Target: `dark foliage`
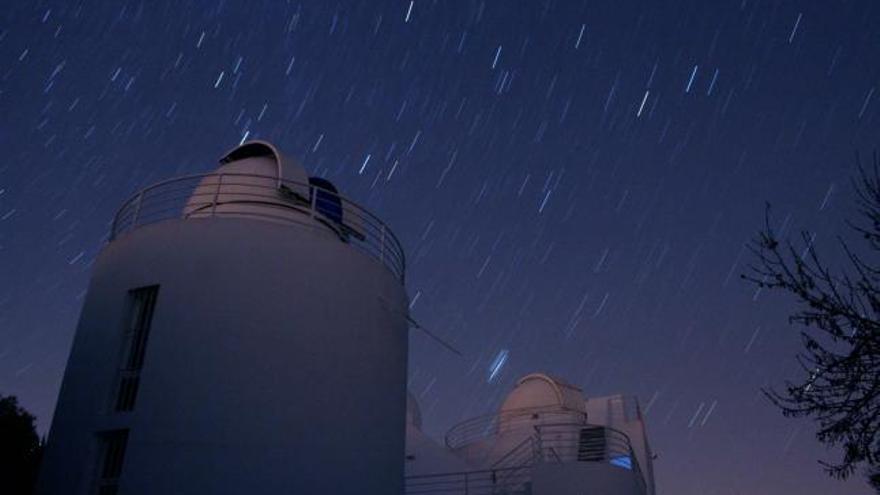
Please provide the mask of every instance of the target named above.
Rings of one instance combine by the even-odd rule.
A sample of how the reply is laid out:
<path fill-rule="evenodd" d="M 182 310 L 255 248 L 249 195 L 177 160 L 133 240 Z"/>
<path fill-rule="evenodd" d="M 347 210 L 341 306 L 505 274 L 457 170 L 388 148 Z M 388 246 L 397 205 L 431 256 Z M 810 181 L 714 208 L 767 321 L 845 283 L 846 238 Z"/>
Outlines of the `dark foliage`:
<path fill-rule="evenodd" d="M 7 495 L 30 495 L 33 491 L 43 447 L 42 443 L 36 432 L 34 424 L 35 417 L 17 405 L 17 400 L 15 396 L 4 397 L 0 394 L 0 493 Z"/>
<path fill-rule="evenodd" d="M 878 493 L 880 493 L 880 468 L 876 468 L 867 473 L 867 477 L 872 488 Z"/>
<path fill-rule="evenodd" d="M 858 247 L 839 240 L 848 267 L 834 272 L 821 260 L 813 244 L 814 237 L 805 232 L 799 244 L 781 240 L 770 226 L 769 217 L 765 228 L 750 246 L 757 260 L 745 278 L 761 288 L 779 290 L 795 296 L 801 307 L 788 319 L 804 328 L 801 333 L 804 348 L 797 358 L 803 373 L 797 382 L 786 381 L 783 391 L 768 389 L 763 392 L 786 416 L 811 418 L 818 423 L 817 438 L 826 445 L 842 447 L 842 460 L 822 463 L 831 475 L 841 478 L 849 477 L 859 465 L 867 465 L 876 475 L 880 462 L 880 323 L 880 266 L 876 257 L 880 252 L 880 170 L 876 156 L 869 171 L 859 166 L 860 174 L 855 182 L 860 220 L 849 225 L 863 241 Z"/>

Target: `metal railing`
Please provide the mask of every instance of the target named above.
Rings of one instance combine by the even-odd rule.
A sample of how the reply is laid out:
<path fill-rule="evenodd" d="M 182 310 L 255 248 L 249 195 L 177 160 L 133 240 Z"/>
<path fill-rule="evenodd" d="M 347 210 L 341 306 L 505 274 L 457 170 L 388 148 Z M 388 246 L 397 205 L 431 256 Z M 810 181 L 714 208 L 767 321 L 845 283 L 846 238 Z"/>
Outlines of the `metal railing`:
<path fill-rule="evenodd" d="M 532 433 L 495 462 L 491 469 L 473 471 L 411 476 L 405 478 L 405 495 L 430 494 L 459 495 L 511 494 L 526 495 L 531 494 L 532 468 L 539 464 L 558 464 L 582 462 L 591 462 L 608 464 L 631 471 L 642 492 L 646 494 L 646 482 L 628 437 L 625 433 L 610 427 L 593 425 L 578 421 L 574 422 L 546 423 L 531 425 Z"/>
<path fill-rule="evenodd" d="M 590 462 L 606 462 L 635 471 L 640 472 L 629 438 L 626 434 L 616 429 L 604 426 L 571 424 L 570 423 L 535 425 L 537 449 L 544 460 L 557 460 L 563 462 L 571 461 Z"/>
<path fill-rule="evenodd" d="M 576 423 L 559 423 L 557 424 L 541 424 L 534 427 L 536 432 L 534 441 L 536 456 L 533 462 L 563 463 L 572 462 L 595 462 L 609 464 L 632 471 L 644 493 L 647 485 L 628 435 L 611 427 Z"/>
<path fill-rule="evenodd" d="M 442 495 L 531 495 L 531 479 L 530 466 L 517 466 L 497 469 L 437 474 L 409 476 L 405 479 L 405 495 L 433 494 Z"/>
<path fill-rule="evenodd" d="M 453 450 L 463 449 L 474 443 L 494 436 L 517 432 L 527 436 L 492 464 L 497 482 L 506 486 L 508 476 L 513 475 L 512 484 L 522 487 L 523 477 L 530 481 L 530 467 L 540 463 L 594 462 L 608 464 L 632 471 L 644 493 L 647 484 L 629 438 L 625 433 L 614 428 L 588 423 L 586 415 L 582 412 L 558 406 L 524 408 L 471 419 L 453 427 L 446 436 L 446 445 Z"/>
<path fill-rule="evenodd" d="M 526 438 L 515 447 L 511 449 L 492 464 L 492 469 L 510 467 L 514 466 L 531 465 L 539 456 L 539 452 L 537 439 L 537 435 L 532 435 Z"/>
<path fill-rule="evenodd" d="M 557 406 L 549 406 L 545 407 L 521 408 L 473 418 L 456 425 L 449 430 L 445 437 L 445 444 L 451 449 L 458 449 L 474 442 L 479 441 L 506 431 L 511 431 L 521 428 L 531 429 L 536 421 L 561 422 L 581 422 L 586 425 L 586 416 L 584 412 Z"/>
<path fill-rule="evenodd" d="M 531 481 L 531 468 L 539 458 L 537 435 L 532 435 L 524 440 L 519 444 L 493 463 L 492 470 L 498 470 L 498 480 L 503 485 L 513 483 L 518 486 L 524 486 L 523 476 L 527 481 Z"/>
<path fill-rule="evenodd" d="M 110 241 L 141 226 L 171 219 L 191 219 L 211 217 L 231 217 L 258 218 L 275 222 L 306 224 L 310 222 L 319 224 L 335 233 L 341 241 L 348 243 L 379 261 L 403 282 L 405 275 L 405 256 L 401 244 L 389 228 L 377 217 L 362 207 L 333 191 L 308 184 L 284 180 L 271 176 L 237 173 L 214 173 L 193 175 L 170 179 L 147 187 L 133 196 L 122 205 L 115 215 L 110 234 Z"/>

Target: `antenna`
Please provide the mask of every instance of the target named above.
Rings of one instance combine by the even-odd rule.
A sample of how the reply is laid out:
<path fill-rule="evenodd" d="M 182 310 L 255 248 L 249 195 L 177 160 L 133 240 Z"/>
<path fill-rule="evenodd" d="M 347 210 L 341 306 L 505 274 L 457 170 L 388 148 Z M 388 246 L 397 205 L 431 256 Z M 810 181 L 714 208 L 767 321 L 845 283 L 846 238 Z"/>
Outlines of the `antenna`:
<path fill-rule="evenodd" d="M 385 306 L 389 310 L 404 317 L 410 325 L 412 327 L 420 330 L 430 338 L 438 343 L 451 352 L 459 356 L 463 356 L 463 354 L 450 344 L 435 334 L 424 327 L 412 318 L 408 312 L 404 313 L 393 309 L 385 298 L 381 296 L 378 296 L 380 300 Z"/>
<path fill-rule="evenodd" d="M 407 320 L 413 327 L 422 331 L 428 336 L 435 341 L 440 344 L 448 350 L 459 356 L 463 356 L 461 352 L 438 336 L 431 332 L 414 320 L 409 314 L 405 315 Z"/>

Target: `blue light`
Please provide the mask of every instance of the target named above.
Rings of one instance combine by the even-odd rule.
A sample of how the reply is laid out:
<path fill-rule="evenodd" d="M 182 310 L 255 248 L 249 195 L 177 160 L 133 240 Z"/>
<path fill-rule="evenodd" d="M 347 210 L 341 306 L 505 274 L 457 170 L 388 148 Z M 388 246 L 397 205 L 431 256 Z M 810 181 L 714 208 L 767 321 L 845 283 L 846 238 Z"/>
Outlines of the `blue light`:
<path fill-rule="evenodd" d="M 615 457 L 611 457 L 610 464 L 620 467 L 625 469 L 632 470 L 632 459 L 628 456 L 619 456 Z"/>

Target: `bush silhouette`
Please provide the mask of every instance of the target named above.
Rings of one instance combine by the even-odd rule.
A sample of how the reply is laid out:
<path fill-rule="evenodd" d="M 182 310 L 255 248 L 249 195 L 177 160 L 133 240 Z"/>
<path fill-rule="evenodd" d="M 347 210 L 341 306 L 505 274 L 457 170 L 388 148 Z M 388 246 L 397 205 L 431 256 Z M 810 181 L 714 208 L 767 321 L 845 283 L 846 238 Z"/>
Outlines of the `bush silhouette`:
<path fill-rule="evenodd" d="M 33 492 L 43 448 L 42 442 L 36 432 L 34 424 L 35 417 L 19 406 L 15 396 L 0 396 L 0 493 L 8 495 L 29 495 Z"/>

